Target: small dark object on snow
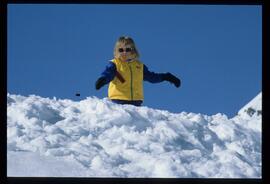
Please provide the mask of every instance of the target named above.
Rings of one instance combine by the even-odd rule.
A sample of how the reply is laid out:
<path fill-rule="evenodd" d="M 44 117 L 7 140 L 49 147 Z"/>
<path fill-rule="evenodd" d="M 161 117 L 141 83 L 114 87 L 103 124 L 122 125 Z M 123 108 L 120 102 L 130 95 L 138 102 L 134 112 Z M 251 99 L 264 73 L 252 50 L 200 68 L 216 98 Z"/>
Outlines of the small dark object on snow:
<path fill-rule="evenodd" d="M 80 93 L 77 93 L 74 95 L 79 96 L 80 96 Z"/>

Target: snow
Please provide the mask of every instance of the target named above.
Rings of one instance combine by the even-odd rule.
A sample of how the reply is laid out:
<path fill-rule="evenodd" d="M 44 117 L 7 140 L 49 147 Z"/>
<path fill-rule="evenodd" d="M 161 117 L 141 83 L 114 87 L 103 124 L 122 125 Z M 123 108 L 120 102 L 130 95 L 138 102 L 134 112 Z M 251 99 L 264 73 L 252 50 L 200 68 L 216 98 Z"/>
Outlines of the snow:
<path fill-rule="evenodd" d="M 252 107 L 255 112 L 261 111 L 261 93 L 239 111 L 238 115 L 230 119 L 226 115 L 221 113 L 211 116 L 186 112 L 172 113 L 163 110 L 153 109 L 145 106 L 139 107 L 128 105 L 120 105 L 112 103 L 107 98 L 99 99 L 95 97 L 88 97 L 80 101 L 74 101 L 66 99 L 46 98 L 35 95 L 26 96 L 7 94 L 7 126 L 8 130 L 7 147 L 7 170 L 8 176 L 22 177 L 26 176 L 49 177 L 105 177 L 182 178 L 261 178 L 261 113 L 247 114 L 246 108 Z"/>
<path fill-rule="evenodd" d="M 238 115 L 242 116 L 244 118 L 251 118 L 255 116 L 256 117 L 257 117 L 261 114 L 262 108 L 262 102 L 261 104 L 262 98 L 262 93 L 259 93 L 257 96 L 241 109 L 239 110 Z"/>
<path fill-rule="evenodd" d="M 261 131 L 262 127 L 261 121 L 262 109 L 262 93 L 259 93 L 255 98 L 248 103 L 244 107 L 240 109 L 236 117 L 234 117 L 235 122 L 238 122 L 245 123 L 245 127 L 246 126 L 252 129 L 256 129 L 257 131 Z"/>

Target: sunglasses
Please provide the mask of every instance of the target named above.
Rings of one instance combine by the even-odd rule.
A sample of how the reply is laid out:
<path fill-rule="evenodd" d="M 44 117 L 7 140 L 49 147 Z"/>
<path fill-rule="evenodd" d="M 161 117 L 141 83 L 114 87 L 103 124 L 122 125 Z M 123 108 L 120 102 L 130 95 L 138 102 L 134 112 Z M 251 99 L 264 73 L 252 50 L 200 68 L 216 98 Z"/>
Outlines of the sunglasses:
<path fill-rule="evenodd" d="M 128 52 L 130 52 L 134 49 L 130 48 L 125 48 L 125 49 L 123 48 L 119 48 L 118 51 L 121 52 L 125 52 L 123 51 Z"/>

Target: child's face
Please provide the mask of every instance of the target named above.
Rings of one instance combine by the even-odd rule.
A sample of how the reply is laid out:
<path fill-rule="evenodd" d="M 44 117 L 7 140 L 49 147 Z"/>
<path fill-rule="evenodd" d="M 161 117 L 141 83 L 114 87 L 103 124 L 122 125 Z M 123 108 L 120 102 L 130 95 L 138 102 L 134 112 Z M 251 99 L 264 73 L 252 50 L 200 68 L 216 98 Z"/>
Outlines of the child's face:
<path fill-rule="evenodd" d="M 121 44 L 118 49 L 118 52 L 121 60 L 124 60 L 131 59 L 133 55 L 133 49 L 131 45 L 127 44 L 128 45 L 122 44 Z"/>

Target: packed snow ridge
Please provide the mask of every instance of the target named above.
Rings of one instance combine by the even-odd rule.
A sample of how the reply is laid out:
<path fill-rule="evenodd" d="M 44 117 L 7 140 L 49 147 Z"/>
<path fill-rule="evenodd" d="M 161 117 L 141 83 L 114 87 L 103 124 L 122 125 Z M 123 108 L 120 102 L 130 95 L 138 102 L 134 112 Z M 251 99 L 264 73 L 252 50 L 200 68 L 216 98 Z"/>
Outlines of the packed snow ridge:
<path fill-rule="evenodd" d="M 176 113 L 171 113 L 167 111 L 154 109 L 143 106 L 139 107 L 128 105 L 120 105 L 110 102 L 107 98 L 101 99 L 90 97 L 80 101 L 74 101 L 66 99 L 46 98 L 34 95 L 26 96 L 7 94 L 7 123 L 8 131 L 7 146 L 8 166 L 7 171 L 9 176 L 81 177 L 127 177 L 154 178 L 158 177 L 175 178 L 261 178 L 261 112 L 261 92 L 257 97 L 240 110 L 237 116 L 230 119 L 224 114 L 220 113 L 211 116 L 186 112 Z"/>

